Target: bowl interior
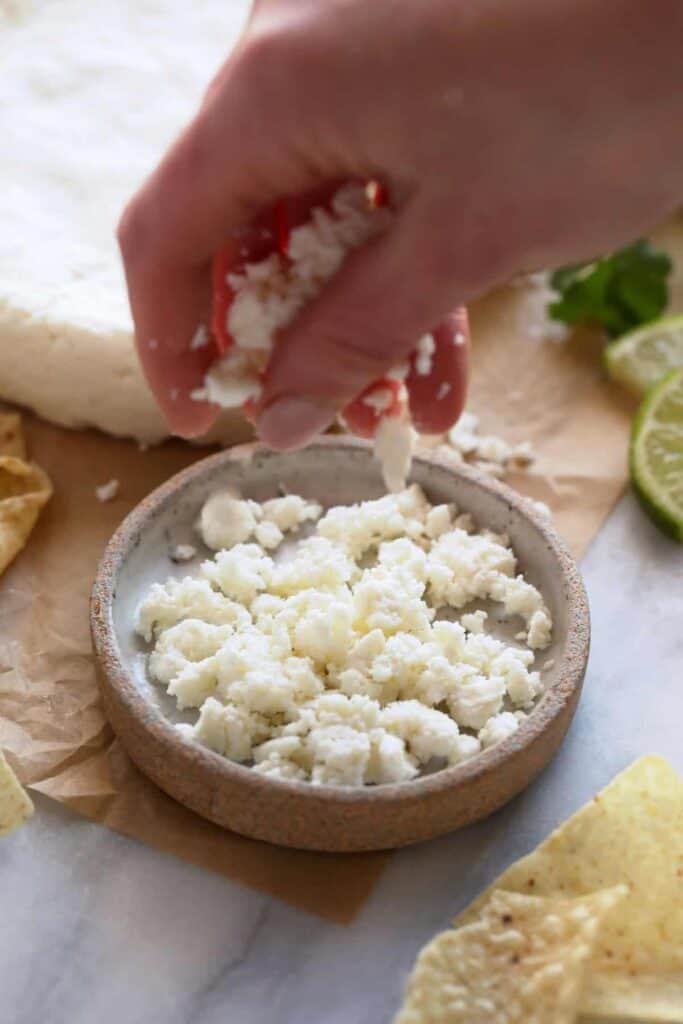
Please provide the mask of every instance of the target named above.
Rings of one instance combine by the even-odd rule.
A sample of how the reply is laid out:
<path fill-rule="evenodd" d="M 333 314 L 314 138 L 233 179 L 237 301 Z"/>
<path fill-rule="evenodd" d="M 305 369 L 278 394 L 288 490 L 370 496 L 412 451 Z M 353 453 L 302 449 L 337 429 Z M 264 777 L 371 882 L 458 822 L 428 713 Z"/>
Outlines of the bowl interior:
<path fill-rule="evenodd" d="M 125 672 L 146 704 L 169 722 L 195 721 L 197 711 L 180 712 L 162 687 L 151 682 L 146 673 L 146 647 L 133 631 L 137 605 L 152 583 L 196 573 L 200 562 L 210 555 L 194 529 L 202 504 L 217 489 L 229 487 L 246 497 L 261 501 L 286 491 L 319 501 L 324 507 L 380 497 L 385 491 L 369 446 L 348 440 L 324 439 L 299 453 L 281 454 L 247 446 L 203 460 L 168 483 L 139 506 L 123 526 L 123 542 L 118 548 L 112 602 L 112 613 L 117 652 Z M 532 713 L 532 718 L 548 697 L 555 680 L 560 678 L 576 620 L 576 601 L 572 602 L 570 593 L 578 578 L 572 562 L 548 522 L 515 492 L 470 470 L 456 470 L 432 458 L 415 458 L 410 480 L 421 485 L 431 503 L 451 502 L 473 515 L 476 525 L 507 533 L 523 574 L 542 591 L 554 621 L 552 645 L 536 656 L 535 667 L 542 669 L 547 690 Z M 509 638 L 522 628 L 521 620 L 495 621 L 496 607 L 491 606 L 489 623 L 499 635 Z M 178 544 L 190 544 L 198 550 L 195 559 L 175 565 L 169 555 Z"/>

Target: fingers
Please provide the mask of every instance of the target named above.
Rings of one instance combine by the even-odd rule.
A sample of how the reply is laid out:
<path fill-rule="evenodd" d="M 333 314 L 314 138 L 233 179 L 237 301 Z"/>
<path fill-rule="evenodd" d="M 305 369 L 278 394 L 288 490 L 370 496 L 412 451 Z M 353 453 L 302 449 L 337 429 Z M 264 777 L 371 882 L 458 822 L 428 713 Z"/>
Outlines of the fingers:
<path fill-rule="evenodd" d="M 232 74 L 228 65 L 218 84 L 197 115 L 125 211 L 118 232 L 135 329 L 138 350 L 147 379 L 173 431 L 184 436 L 199 436 L 216 419 L 216 411 L 191 400 L 190 393 L 200 385 L 212 355 L 209 349 L 190 348 L 200 326 L 210 324 L 211 296 L 210 267 L 214 252 L 232 245 L 236 255 L 244 244 L 240 229 L 246 224 L 259 224 L 282 190 L 296 194 L 312 186 L 309 170 L 296 171 L 280 162 L 281 148 L 263 129 L 264 119 L 258 115 L 258 106 L 248 87 L 253 80 L 249 61 L 241 61 L 239 74 Z"/>
<path fill-rule="evenodd" d="M 138 354 L 146 377 L 169 426 L 173 433 L 186 438 L 199 437 L 208 431 L 217 418 L 218 411 L 215 407 L 192 399 L 192 391 L 201 387 L 207 370 L 215 357 L 215 350 L 210 343 L 198 349 L 191 348 L 179 353 L 169 349 L 163 341 L 156 338 L 137 341 Z M 200 333 L 197 338 L 204 340 Z"/>
<path fill-rule="evenodd" d="M 271 358 L 264 384 L 263 411 L 258 423 L 260 436 L 268 445 L 283 450 L 302 446 L 332 423 L 338 411 L 370 384 L 411 354 L 426 324 L 440 322 L 452 293 L 437 276 L 424 276 L 419 254 L 426 241 L 414 232 L 415 218 L 399 215 L 385 233 L 354 252 L 316 300 L 302 312 L 293 326 L 282 334 Z M 467 346 L 453 344 L 455 334 L 468 336 L 461 313 L 458 320 L 449 319 L 436 331 L 435 369 L 448 375 L 452 386 L 437 399 L 438 390 L 433 381 L 415 382 L 414 414 L 422 427 L 439 432 L 441 423 L 449 425 L 457 418 L 464 398 Z"/>

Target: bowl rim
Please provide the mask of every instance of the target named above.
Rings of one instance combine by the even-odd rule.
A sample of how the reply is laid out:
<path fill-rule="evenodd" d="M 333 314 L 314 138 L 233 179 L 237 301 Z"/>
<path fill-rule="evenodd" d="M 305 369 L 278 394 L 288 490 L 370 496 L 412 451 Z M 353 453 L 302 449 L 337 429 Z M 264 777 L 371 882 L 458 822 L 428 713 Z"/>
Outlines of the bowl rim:
<path fill-rule="evenodd" d="M 198 768 L 206 777 L 207 784 L 238 783 L 257 792 L 274 791 L 314 802 L 324 801 L 341 805 L 365 803 L 396 805 L 426 798 L 466 782 L 472 782 L 501 768 L 512 755 L 532 746 L 560 715 L 584 679 L 590 644 L 590 614 L 584 581 L 572 555 L 547 516 L 536 510 L 529 499 L 502 482 L 464 463 L 456 465 L 433 450 L 414 454 L 414 463 L 435 466 L 491 493 L 533 524 L 558 566 L 567 607 L 567 637 L 556 678 L 513 735 L 465 761 L 407 781 L 376 786 L 340 787 L 269 777 L 200 745 L 183 739 L 161 711 L 142 696 L 135 680 L 123 664 L 113 617 L 118 575 L 130 551 L 137 546 L 146 526 L 168 499 L 175 493 L 224 463 L 249 464 L 255 456 L 287 457 L 287 453 L 274 452 L 256 441 L 232 447 L 194 462 L 157 487 L 131 510 L 111 537 L 100 560 L 92 590 L 90 606 L 90 624 L 96 661 L 129 714 L 138 719 L 157 746 L 171 757 L 184 762 L 189 774 L 197 776 Z M 372 458 L 372 445 L 356 438 L 327 435 L 314 440 L 307 448 L 365 451 Z M 140 701 L 146 710 L 144 716 L 140 714 Z"/>

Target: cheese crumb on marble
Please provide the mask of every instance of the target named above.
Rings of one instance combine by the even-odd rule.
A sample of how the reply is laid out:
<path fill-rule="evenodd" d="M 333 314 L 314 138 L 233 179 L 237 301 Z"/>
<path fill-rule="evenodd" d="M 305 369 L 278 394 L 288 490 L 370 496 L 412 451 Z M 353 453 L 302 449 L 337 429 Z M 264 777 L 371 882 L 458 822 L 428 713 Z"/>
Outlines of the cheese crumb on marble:
<path fill-rule="evenodd" d="M 95 488 L 95 494 L 99 502 L 104 503 L 110 502 L 116 498 L 120 490 L 120 481 L 114 478 L 103 484 Z"/>
<path fill-rule="evenodd" d="M 540 673 L 533 668 L 536 650 L 550 643 L 553 622 L 540 592 L 522 576 L 506 536 L 477 530 L 469 517 L 448 504 L 431 506 L 419 486 L 373 500 L 326 510 L 293 494 L 258 504 L 222 490 L 208 499 L 199 519 L 218 548 L 199 568 L 200 575 L 153 585 L 137 610 L 136 630 L 149 645 L 148 670 L 151 678 L 168 690 L 180 709 L 195 709 L 195 723 L 177 726 L 183 737 L 275 779 L 339 786 L 376 785 L 408 781 L 424 771 L 456 764 L 511 736 L 544 691 Z M 488 631 L 489 617 L 478 601 L 497 601 L 505 615 L 523 619 L 525 646 L 509 643 Z M 309 534 L 278 549 L 285 532 L 298 528 L 308 523 Z"/>

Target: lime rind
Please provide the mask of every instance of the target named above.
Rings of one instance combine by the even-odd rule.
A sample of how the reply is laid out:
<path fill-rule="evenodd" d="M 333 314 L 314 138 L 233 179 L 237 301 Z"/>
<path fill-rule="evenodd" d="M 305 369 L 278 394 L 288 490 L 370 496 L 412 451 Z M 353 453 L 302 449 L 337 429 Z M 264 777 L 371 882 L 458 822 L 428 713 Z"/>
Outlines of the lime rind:
<path fill-rule="evenodd" d="M 631 478 L 637 496 L 647 513 L 657 526 L 670 536 L 683 543 L 683 369 L 674 369 L 650 389 L 638 410 L 632 426 L 629 456 Z M 660 446 L 669 449 L 658 454 L 673 464 L 673 487 L 668 479 L 662 480 L 648 450 L 648 441 L 658 441 Z M 674 413 L 673 417 L 660 417 L 656 414 L 661 411 Z M 669 402 L 671 409 L 664 408 Z"/>
<path fill-rule="evenodd" d="M 660 319 L 629 332 L 606 346 L 603 356 L 605 369 L 610 378 L 617 381 L 637 396 L 642 396 L 670 370 L 683 367 L 683 314 Z"/>

